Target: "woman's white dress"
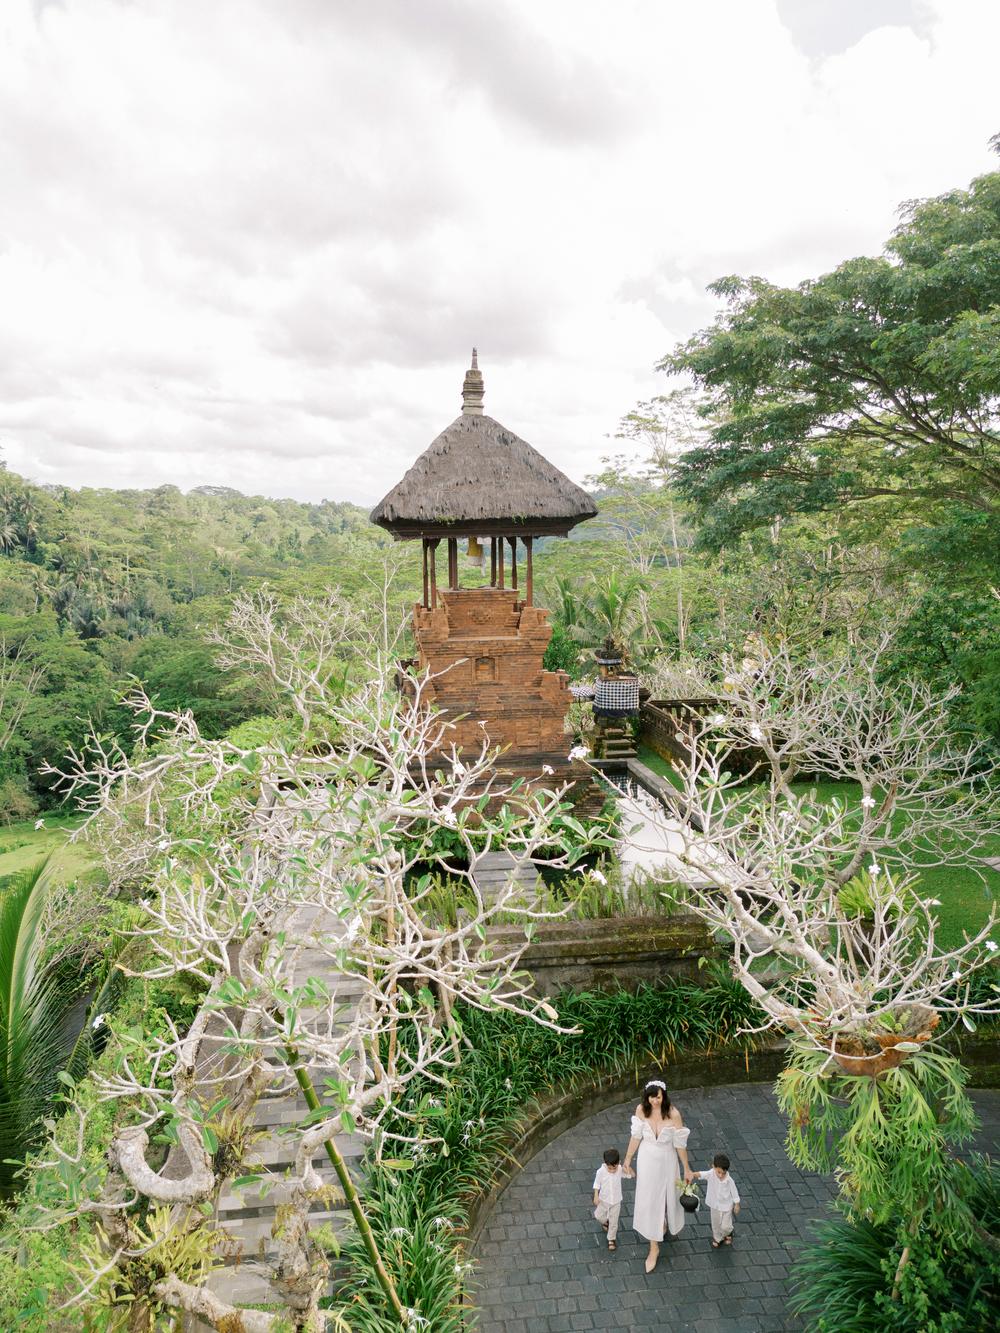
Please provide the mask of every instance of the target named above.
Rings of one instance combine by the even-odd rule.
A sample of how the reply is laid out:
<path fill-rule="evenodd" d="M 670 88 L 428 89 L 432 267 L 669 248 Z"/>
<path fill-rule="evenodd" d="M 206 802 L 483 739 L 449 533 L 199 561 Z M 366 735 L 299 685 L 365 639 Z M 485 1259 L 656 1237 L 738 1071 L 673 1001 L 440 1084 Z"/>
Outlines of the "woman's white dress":
<path fill-rule="evenodd" d="M 641 1140 L 636 1159 L 636 1181 L 633 1224 L 634 1229 L 647 1240 L 660 1242 L 664 1235 L 664 1219 L 671 1234 L 676 1236 L 684 1226 L 685 1214 L 679 1203 L 676 1181 L 681 1177 L 676 1149 L 686 1147 L 690 1131 L 688 1127 L 676 1128 L 668 1123 L 664 1125 L 657 1138 L 649 1121 L 634 1114 L 631 1123 L 631 1137 Z"/>

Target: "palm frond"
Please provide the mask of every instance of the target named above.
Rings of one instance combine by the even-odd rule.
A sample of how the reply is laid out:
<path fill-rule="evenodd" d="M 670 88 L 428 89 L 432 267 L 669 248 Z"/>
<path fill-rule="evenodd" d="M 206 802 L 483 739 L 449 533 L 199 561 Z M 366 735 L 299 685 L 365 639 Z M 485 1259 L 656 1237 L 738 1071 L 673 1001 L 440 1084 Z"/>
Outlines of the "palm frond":
<path fill-rule="evenodd" d="M 8 1191 L 13 1177 L 10 1159 L 22 1160 L 36 1140 L 40 1120 L 51 1108 L 58 1086 L 58 1076 L 70 1045 L 65 1020 L 72 989 L 60 976 L 43 969 L 41 923 L 49 886 L 47 857 L 28 871 L 0 880 L 0 1159 L 0 1193 Z"/>

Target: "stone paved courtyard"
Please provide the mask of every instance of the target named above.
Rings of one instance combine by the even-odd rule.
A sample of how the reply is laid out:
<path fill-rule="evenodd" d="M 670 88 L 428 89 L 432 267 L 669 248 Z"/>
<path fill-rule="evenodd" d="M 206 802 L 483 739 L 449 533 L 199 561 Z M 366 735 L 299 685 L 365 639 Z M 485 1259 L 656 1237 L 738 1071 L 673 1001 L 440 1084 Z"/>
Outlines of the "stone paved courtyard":
<path fill-rule="evenodd" d="M 655 1330 L 660 1333 L 782 1333 L 802 1327 L 786 1311 L 789 1267 L 813 1220 L 820 1216 L 834 1193 L 831 1181 L 794 1169 L 783 1152 L 784 1128 L 769 1084 L 679 1091 L 676 1101 L 692 1131 L 688 1149 L 693 1169 L 707 1169 L 715 1152 L 726 1150 L 743 1199 L 734 1246 L 713 1251 L 707 1209 L 688 1221 L 678 1240 L 664 1242 L 657 1270 L 647 1277 L 642 1266 L 647 1244 L 630 1229 L 634 1182 L 626 1181 L 617 1253 L 608 1252 L 604 1233 L 590 1214 L 590 1187 L 604 1148 L 617 1146 L 624 1156 L 633 1101 L 597 1114 L 552 1141 L 512 1180 L 486 1223 L 476 1251 L 481 1333 L 565 1333 L 590 1330 Z M 1000 1155 L 1000 1091 L 972 1093 L 984 1127 L 976 1147 Z"/>

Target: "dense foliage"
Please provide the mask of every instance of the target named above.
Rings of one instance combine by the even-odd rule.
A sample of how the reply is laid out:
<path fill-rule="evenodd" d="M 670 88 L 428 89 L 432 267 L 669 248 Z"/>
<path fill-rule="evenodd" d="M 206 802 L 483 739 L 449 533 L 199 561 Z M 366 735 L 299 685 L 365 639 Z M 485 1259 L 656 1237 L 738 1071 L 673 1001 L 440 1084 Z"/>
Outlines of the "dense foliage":
<path fill-rule="evenodd" d="M 349 592 L 362 588 L 367 568 L 380 557 L 387 540 L 355 505 L 325 502 L 316 505 L 246 496 L 222 487 L 201 487 L 184 494 L 174 485 L 148 491 L 80 490 L 36 485 L 0 470 L 0 737 L 7 719 L 17 717 L 13 733 L 0 748 L 0 823 L 24 818 L 54 803 L 53 779 L 42 768 L 60 763 L 68 746 L 79 744 L 91 723 L 100 729 L 127 735 L 128 719 L 117 703 L 131 679 L 138 678 L 159 704 L 191 709 L 205 735 L 215 736 L 272 706 L 246 679 L 217 665 L 207 636 L 225 620 L 233 593 L 265 581 L 287 592 L 318 592 L 332 581 Z"/>
<path fill-rule="evenodd" d="M 910 515 L 967 510 L 1000 521 L 1000 433 L 997 429 L 1000 323 L 1000 171 L 935 199 L 905 206 L 903 221 L 881 257 L 850 259 L 828 275 L 784 289 L 759 278 L 724 278 L 711 289 L 729 305 L 714 327 L 696 336 L 663 364 L 672 371 L 690 373 L 711 398 L 711 439 L 682 458 L 679 474 L 684 492 L 708 508 L 708 540 L 720 541 L 794 513 L 810 513 L 863 502 L 892 503 Z"/>
<path fill-rule="evenodd" d="M 83 1306 L 61 1308 L 77 1287 L 84 1254 L 94 1243 L 95 1224 L 89 1217 L 76 1225 L 71 1245 L 64 1229 L 47 1230 L 38 1225 L 50 1204 L 64 1199 L 67 1186 L 67 1164 L 55 1161 L 51 1149 L 45 1148 L 32 1157 L 17 1206 L 0 1218 L 0 1328 L 71 1330 L 102 1327 Z M 133 978 L 123 985 L 102 1025 L 105 1047 L 94 1070 L 107 1076 L 126 1056 L 140 1072 L 149 1072 L 144 1043 L 175 1024 L 185 1031 L 203 999 L 204 988 L 188 977 L 157 983 Z M 89 1110 L 82 1150 L 82 1171 L 71 1187 L 83 1195 L 107 1169 L 106 1152 L 116 1120 L 122 1112 L 120 1104 L 97 1097 L 92 1075 L 81 1077 L 71 1092 L 79 1105 Z M 66 1115 L 55 1121 L 54 1138 L 67 1152 L 75 1152 L 76 1118 Z M 51 1107 L 50 1114 L 58 1114 L 58 1106 Z"/>
<path fill-rule="evenodd" d="M 848 638 L 866 618 L 899 623 L 898 674 L 917 674 L 937 688 L 961 687 L 953 708 L 957 725 L 1000 743 L 1000 659 L 995 648 L 1000 632 L 1000 362 L 997 354 L 1000 301 L 1000 171 L 939 197 L 903 205 L 900 224 L 881 256 L 851 258 L 823 276 L 784 288 L 759 277 L 725 276 L 711 287 L 724 304 L 714 324 L 672 351 L 660 368 L 693 380 L 702 429 L 680 434 L 674 426 L 676 394 L 644 405 L 628 419 L 631 435 L 659 440 L 659 460 L 695 526 L 697 552 L 687 563 L 714 570 L 713 590 L 745 581 L 755 588 L 749 628 Z M 723 596 L 716 596 L 718 614 L 708 628 L 747 629 L 747 616 L 727 614 Z"/>
<path fill-rule="evenodd" d="M 988 1333 L 996 1327 L 996 1314 L 1000 1304 L 1000 1257 L 986 1235 L 1000 1232 L 1000 1167 L 986 1159 L 972 1156 L 961 1180 L 964 1202 L 983 1230 L 961 1241 L 937 1221 L 915 1230 L 901 1214 L 879 1224 L 863 1219 L 832 1218 L 815 1227 L 815 1241 L 804 1251 L 795 1267 L 797 1289 L 793 1308 L 806 1319 L 810 1333 L 921 1333 Z"/>

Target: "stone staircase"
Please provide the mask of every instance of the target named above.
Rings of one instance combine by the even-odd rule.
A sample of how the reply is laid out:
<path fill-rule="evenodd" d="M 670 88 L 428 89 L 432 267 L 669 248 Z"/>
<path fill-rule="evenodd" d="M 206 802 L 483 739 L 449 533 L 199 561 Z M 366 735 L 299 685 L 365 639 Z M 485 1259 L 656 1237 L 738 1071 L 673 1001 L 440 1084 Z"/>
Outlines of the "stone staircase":
<path fill-rule="evenodd" d="M 530 893 L 537 885 L 538 871 L 529 859 L 516 859 L 512 853 L 504 851 L 479 854 L 471 868 L 472 876 L 485 901 L 489 902 L 497 897 L 499 893 L 511 880 L 526 893 Z"/>
<path fill-rule="evenodd" d="M 596 756 L 604 760 L 619 762 L 624 765 L 628 760 L 636 758 L 636 751 L 631 729 L 624 725 L 609 724 L 599 728 L 594 748 L 600 753 Z"/>
<path fill-rule="evenodd" d="M 288 1068 L 275 1066 L 273 1095 L 264 1095 L 257 1104 L 254 1126 L 261 1136 L 254 1144 L 240 1174 L 247 1174 L 255 1167 L 265 1168 L 260 1185 L 234 1191 L 229 1185 L 219 1199 L 218 1225 L 228 1238 L 225 1265 L 212 1275 L 207 1284 L 220 1298 L 235 1304 L 258 1304 L 278 1300 L 267 1279 L 275 1250 L 272 1233 L 280 1206 L 288 1201 L 298 1136 L 287 1131 L 310 1114 L 302 1094 Z M 344 923 L 314 907 L 300 907 L 283 924 L 289 949 L 302 946 L 292 972 L 293 985 L 303 985 L 308 977 L 321 977 L 336 1000 L 341 1023 L 350 1023 L 361 992 L 360 982 L 339 972 L 316 940 L 340 937 Z M 309 1215 L 317 1227 L 328 1223 L 335 1233 L 341 1233 L 350 1219 L 334 1169 L 322 1149 L 313 1160 L 318 1173 L 329 1186 L 329 1197 L 315 1201 Z M 358 1135 L 338 1134 L 337 1144 L 356 1182 L 359 1178 L 360 1164 L 366 1144 Z M 321 1078 L 313 1076 L 318 1092 L 322 1097 Z"/>

